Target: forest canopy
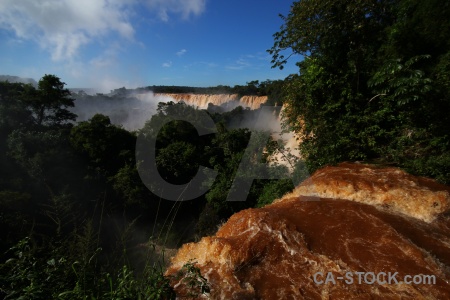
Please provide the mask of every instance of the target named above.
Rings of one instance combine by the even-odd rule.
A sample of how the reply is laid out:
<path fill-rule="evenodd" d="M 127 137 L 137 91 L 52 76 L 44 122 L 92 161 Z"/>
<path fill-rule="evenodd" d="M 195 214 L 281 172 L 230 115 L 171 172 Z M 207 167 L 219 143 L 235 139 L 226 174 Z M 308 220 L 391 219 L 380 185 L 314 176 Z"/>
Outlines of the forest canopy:
<path fill-rule="evenodd" d="M 32 299 L 138 299 L 172 299 L 175 295 L 169 284 L 170 278 L 164 276 L 164 248 L 174 248 L 216 231 L 219 225 L 232 214 L 243 209 L 267 204 L 293 188 L 292 180 L 255 180 L 246 201 L 233 202 L 227 201 L 227 195 L 251 137 L 255 135 L 268 141 L 267 135 L 244 129 L 232 129 L 230 123 L 253 116 L 255 112 L 239 107 L 222 114 L 197 109 L 182 102 L 160 102 L 155 114 L 150 116 L 144 127 L 134 133 L 112 123 L 109 116 L 96 114 L 86 121 L 75 122 L 77 116 L 69 110 L 77 104 L 63 82 L 55 75 L 45 75 L 36 86 L 24 83 L 0 82 L 0 227 L 0 297 Z M 155 142 L 154 157 L 158 172 L 164 181 L 174 184 L 189 183 L 201 165 L 217 171 L 217 179 L 209 185 L 210 189 L 191 201 L 168 201 L 150 192 L 137 171 L 137 166 L 145 161 L 137 158 L 137 138 L 140 134 Z M 206 114 L 217 130 L 202 137 L 191 124 L 175 119 L 179 115 L 196 117 Z M 82 94 L 87 102 L 105 98 L 112 103 L 123 101 L 130 105 L 129 98 L 114 94 L 110 97 L 104 95 L 88 96 Z M 207 286 L 192 263 L 188 263 L 184 271 L 199 279 L 200 291 L 207 291 Z M 278 178 L 289 178 L 286 166 L 273 165 L 267 168 Z M 270 152 L 276 151 L 277 142 L 271 141 L 272 148 L 260 159 L 266 164 Z M 151 177 L 151 184 L 162 185 Z M 155 132 L 159 123 L 165 125 Z"/>
<path fill-rule="evenodd" d="M 359 161 L 400 166 L 410 172 L 450 183 L 450 5 L 449 1 L 391 0 L 302 0 L 293 3 L 290 13 L 282 18 L 284 23 L 275 36 L 271 50 L 273 68 L 282 68 L 289 60 L 302 57 L 297 63 L 300 71 L 283 80 L 251 81 L 245 85 L 202 88 L 166 86 L 151 86 L 141 89 L 158 93 L 231 93 L 241 95 L 268 95 L 269 105 L 284 103 L 285 126 L 295 131 L 301 139 L 300 150 L 308 169 L 299 161 L 288 162 L 294 167 L 294 175 L 282 164 L 268 164 L 271 155 L 278 152 L 289 158 L 284 149 L 265 132 L 233 127 L 237 122 L 257 113 L 241 107 L 220 114 L 212 109 L 201 111 L 182 102 L 161 102 L 142 129 L 131 132 L 111 122 L 110 116 L 99 114 L 78 123 L 72 109 L 76 104 L 70 92 L 56 75 L 44 75 L 36 85 L 0 81 L 0 249 L 0 298 L 19 299 L 172 299 L 176 296 L 168 278 L 164 276 L 165 251 L 164 247 L 174 248 L 213 233 L 231 215 L 243 209 L 264 206 L 294 188 L 294 182 L 288 177 L 297 177 L 295 183 L 322 166 L 345 161 Z M 159 175 L 170 184 L 188 184 L 201 165 L 215 171 L 217 175 L 206 193 L 191 201 L 167 201 L 149 191 L 142 181 L 136 166 L 144 162 L 136 156 L 136 141 L 142 135 L 155 145 L 154 157 Z M 236 176 L 254 178 L 263 171 L 280 180 L 254 179 L 246 201 L 226 201 Z M 183 276 L 193 279 L 195 296 L 208 291 L 208 284 L 192 261 L 183 266 Z M 188 122 L 177 119 L 179 115 L 200 118 L 207 113 L 217 127 L 213 133 L 202 135 Z M 77 95 L 88 101 L 97 98 L 113 102 L 126 99 L 130 90 L 120 88 L 107 95 L 90 96 L 80 91 Z M 266 145 L 265 152 L 250 156 L 246 151 L 253 141 L 257 144 Z M 257 168 L 241 168 L 243 157 L 255 164 Z"/>
<path fill-rule="evenodd" d="M 284 23 L 278 32 L 274 34 L 274 46 L 268 51 L 272 56 L 273 68 L 282 68 L 293 55 L 301 55 L 303 59 L 297 62 L 300 72 L 285 79 L 286 124 L 301 135 L 301 151 L 311 172 L 322 166 L 343 161 L 364 161 L 398 165 L 413 173 L 435 178 L 445 183 L 450 183 L 450 59 L 450 3 L 434 0 L 427 1 L 413 0 L 366 0 L 350 1 L 302 0 L 294 3 L 289 14 L 282 17 Z"/>

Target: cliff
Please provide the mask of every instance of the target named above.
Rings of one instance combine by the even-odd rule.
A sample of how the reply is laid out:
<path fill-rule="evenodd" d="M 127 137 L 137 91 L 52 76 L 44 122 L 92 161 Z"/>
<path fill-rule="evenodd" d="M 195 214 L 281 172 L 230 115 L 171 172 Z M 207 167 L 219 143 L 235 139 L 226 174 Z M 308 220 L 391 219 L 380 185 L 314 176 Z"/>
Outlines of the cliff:
<path fill-rule="evenodd" d="M 260 108 L 261 105 L 267 102 L 268 98 L 267 96 L 244 96 L 240 98 L 237 94 L 180 94 L 156 93 L 154 95 L 157 99 L 166 100 L 171 99 L 175 101 L 183 101 L 187 104 L 203 109 L 207 109 L 209 102 L 219 107 L 233 102 L 236 104 L 228 107 L 235 107 L 239 105 L 249 108 L 253 110 Z M 281 122 L 280 118 L 283 111 L 283 106 L 281 112 L 277 117 L 271 116 L 267 116 L 263 117 L 265 120 L 260 129 L 264 129 L 274 131 L 273 138 L 277 140 L 280 139 L 284 141 L 286 147 L 290 154 L 296 157 L 300 157 L 300 154 L 297 148 L 298 146 L 297 136 L 292 132 L 280 135 L 281 129 Z M 272 156 L 272 160 L 287 167 L 292 171 L 292 167 L 280 152 Z M 256 124 L 256 120 L 252 120 L 250 124 L 246 124 L 246 128 Z"/>
<path fill-rule="evenodd" d="M 197 107 L 201 109 L 206 109 L 209 103 L 219 106 L 229 102 L 235 101 L 239 102 L 239 105 L 253 109 L 259 108 L 261 104 L 265 103 L 267 100 L 267 96 L 244 96 L 240 98 L 237 94 L 160 94 L 156 93 L 154 97 L 169 97 L 177 101 L 183 101 L 188 104 Z"/>
<path fill-rule="evenodd" d="M 239 100 L 243 105 L 252 109 L 258 109 L 262 103 L 263 105 L 268 100 L 267 96 L 244 96 L 239 99 Z"/>
<path fill-rule="evenodd" d="M 173 259 L 167 274 L 174 274 L 187 260 L 194 259 L 211 287 L 210 298 L 215 299 L 450 299 L 450 217 L 449 213 L 450 187 L 441 185 L 431 180 L 412 176 L 396 168 L 382 168 L 371 165 L 355 164 L 342 164 L 335 167 L 328 167 L 318 171 L 290 194 L 264 208 L 244 210 L 234 215 L 219 230 L 215 236 L 203 238 L 200 242 L 184 245 Z M 179 293 L 186 292 L 185 286 L 174 280 L 173 285 Z"/>

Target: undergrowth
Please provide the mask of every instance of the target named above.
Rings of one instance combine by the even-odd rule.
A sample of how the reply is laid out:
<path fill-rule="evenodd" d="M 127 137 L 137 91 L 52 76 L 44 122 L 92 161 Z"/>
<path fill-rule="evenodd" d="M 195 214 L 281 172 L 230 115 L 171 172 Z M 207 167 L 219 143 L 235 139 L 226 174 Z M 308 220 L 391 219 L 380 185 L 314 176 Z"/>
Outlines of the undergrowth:
<path fill-rule="evenodd" d="M 133 269 L 125 242 L 131 229 L 124 229 L 118 243 L 122 246 L 122 251 L 115 251 L 115 257 L 107 254 L 105 250 L 98 246 L 100 237 L 93 228 L 93 222 L 87 222 L 84 228 L 65 237 L 44 242 L 33 236 L 25 237 L 5 253 L 5 261 L 0 264 L 0 298 L 25 300 L 32 299 L 84 299 L 88 300 L 105 299 L 117 300 L 122 299 L 174 299 L 178 296 L 193 298 L 209 293 L 209 286 L 207 280 L 203 277 L 193 261 L 188 261 L 175 275 L 164 275 L 167 262 L 164 246 L 158 246 L 167 242 L 168 233 L 161 230 L 155 238 L 150 238 L 148 243 L 142 246 L 145 250 L 144 266 L 139 270 Z M 171 284 L 172 279 L 181 282 L 183 289 L 187 294 L 177 295 Z M 166 229 L 170 231 L 175 215 L 167 219 L 168 225 Z M 174 207 L 175 214 L 179 208 L 175 202 Z M 128 227 L 132 227 L 135 223 L 131 222 Z"/>

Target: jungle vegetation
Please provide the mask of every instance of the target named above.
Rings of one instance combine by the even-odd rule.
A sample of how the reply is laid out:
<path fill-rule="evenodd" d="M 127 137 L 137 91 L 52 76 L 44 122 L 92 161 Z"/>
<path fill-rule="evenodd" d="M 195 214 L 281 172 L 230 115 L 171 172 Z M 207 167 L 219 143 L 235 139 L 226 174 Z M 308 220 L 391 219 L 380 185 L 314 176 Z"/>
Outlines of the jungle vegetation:
<path fill-rule="evenodd" d="M 229 123 L 236 118 L 244 118 L 254 113 L 239 107 L 225 114 L 204 112 L 180 102 L 159 103 L 156 113 L 150 118 L 142 129 L 132 132 L 111 123 L 109 116 L 98 114 L 86 121 L 75 122 L 76 115 L 69 110 L 75 105 L 71 94 L 57 75 L 44 75 L 35 88 L 32 84 L 0 82 L 0 224 L 2 228 L 0 240 L 0 295 L 8 299 L 153 299 L 172 298 L 176 295 L 169 284 L 171 278 L 163 275 L 166 264 L 165 249 L 169 252 L 185 243 L 213 233 L 232 214 L 242 209 L 265 205 L 294 187 L 286 167 L 273 164 L 268 170 L 288 179 L 280 180 L 256 180 L 245 202 L 226 202 L 227 195 L 240 162 L 252 134 L 267 138 L 269 136 L 243 128 L 229 128 Z M 155 158 L 159 175 L 171 184 L 186 184 L 194 177 L 200 165 L 216 170 L 219 174 L 210 189 L 203 195 L 190 201 L 169 201 L 151 193 L 143 183 L 137 171 L 136 140 L 139 135 L 146 135 L 156 140 Z M 173 120 L 178 115 L 195 116 L 201 113 L 207 113 L 217 127 L 215 134 L 200 136 L 189 122 Z M 189 261 L 178 276 L 183 276 L 191 283 L 190 293 L 207 293 L 209 286 L 193 263 Z M 272 141 L 260 163 L 267 162 L 269 153 L 277 151 L 278 143 Z M 158 123 L 169 121 L 158 133 L 153 130 Z M 115 102 L 115 97 L 100 96 Z"/>
<path fill-rule="evenodd" d="M 365 161 L 399 166 L 414 174 L 435 178 L 443 183 L 450 184 L 450 58 L 450 3 L 437 1 L 395 0 L 320 1 L 302 0 L 294 3 L 288 16 L 282 16 L 284 24 L 274 36 L 274 46 L 268 51 L 272 56 L 273 67 L 282 69 L 287 60 L 302 57 L 297 63 L 300 71 L 285 80 L 285 97 L 287 124 L 302 136 L 301 151 L 311 172 L 322 166 L 343 161 Z"/>
<path fill-rule="evenodd" d="M 268 139 L 264 133 L 230 126 L 232 120 L 245 117 L 253 113 L 240 107 L 225 113 L 207 112 L 216 125 L 216 133 L 200 136 L 192 124 L 172 118 L 181 114 L 196 118 L 200 111 L 183 103 L 160 103 L 156 112 L 141 130 L 131 132 L 111 123 L 109 116 L 98 114 L 86 121 L 76 122 L 73 96 L 57 75 L 44 75 L 36 85 L 0 81 L 0 262 L 0 297 L 7 299 L 170 299 L 176 296 L 170 285 L 171 278 L 164 276 L 166 251 L 214 232 L 232 214 L 242 209 L 263 206 L 293 188 L 292 179 L 254 180 L 246 201 L 240 202 L 225 201 L 250 140 Z M 450 183 L 450 5 L 447 1 L 391 0 L 303 0 L 294 2 L 289 14 L 282 17 L 284 24 L 274 36 L 274 46 L 269 50 L 274 68 L 282 68 L 288 60 L 296 59 L 300 71 L 281 81 L 250 82 L 243 86 L 208 88 L 150 86 L 142 89 L 168 93 L 226 93 L 270 95 L 271 102 L 285 103 L 285 125 L 302 137 L 300 149 L 306 165 L 297 161 L 295 173 L 299 180 L 320 167 L 345 161 L 360 161 L 399 166 L 414 174 L 430 177 L 446 184 Z M 200 165 L 216 171 L 218 175 L 205 195 L 189 201 L 167 201 L 151 193 L 143 183 L 137 171 L 136 140 L 140 134 L 156 141 L 156 161 L 159 174 L 171 184 L 187 184 L 196 173 Z M 190 296 L 208 292 L 209 285 L 192 262 L 188 262 L 178 275 L 186 278 L 192 294 L 179 296 Z M 269 139 L 264 153 L 256 163 L 267 163 L 270 154 L 282 149 L 278 143 Z M 267 171 L 282 179 L 291 176 L 284 166 L 274 164 Z M 153 127 L 171 119 L 159 132 L 154 132 Z M 127 93 L 126 89 L 117 89 L 117 93 Z"/>

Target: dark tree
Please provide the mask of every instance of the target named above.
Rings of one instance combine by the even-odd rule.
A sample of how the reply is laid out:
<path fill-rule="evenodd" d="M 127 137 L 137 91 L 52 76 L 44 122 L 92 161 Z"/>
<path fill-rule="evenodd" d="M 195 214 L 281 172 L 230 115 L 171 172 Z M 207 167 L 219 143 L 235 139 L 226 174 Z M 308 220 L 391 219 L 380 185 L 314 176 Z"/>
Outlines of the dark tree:
<path fill-rule="evenodd" d="M 285 79 L 285 92 L 284 97 L 286 122 L 302 137 L 301 150 L 311 172 L 324 165 L 349 160 L 373 161 L 397 164 L 416 174 L 432 176 L 444 182 L 450 182 L 449 112 L 450 104 L 448 83 L 450 48 L 449 22 L 450 18 L 450 5 L 434 1 L 402 0 L 389 0 L 375 1 L 369 0 L 347 1 L 305 0 L 294 2 L 289 15 L 283 17 L 284 23 L 279 32 L 275 33 L 274 46 L 269 51 L 273 58 L 273 66 L 281 68 L 292 55 L 300 55 L 304 58 L 297 63 L 300 72 Z"/>
<path fill-rule="evenodd" d="M 55 127 L 60 127 L 68 124 L 76 119 L 76 115 L 70 112 L 67 108 L 75 106 L 69 89 L 64 88 L 65 84 L 56 75 L 44 75 L 38 83 L 38 88 L 34 89 L 32 86 L 27 86 L 24 95 L 24 100 L 33 114 L 34 122 L 38 127 L 44 126 Z"/>

